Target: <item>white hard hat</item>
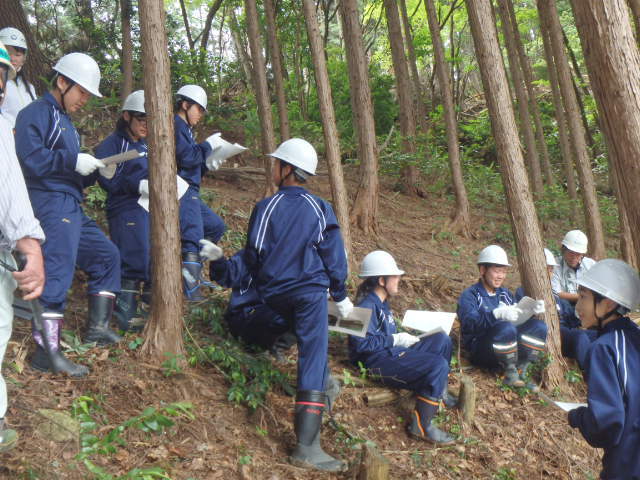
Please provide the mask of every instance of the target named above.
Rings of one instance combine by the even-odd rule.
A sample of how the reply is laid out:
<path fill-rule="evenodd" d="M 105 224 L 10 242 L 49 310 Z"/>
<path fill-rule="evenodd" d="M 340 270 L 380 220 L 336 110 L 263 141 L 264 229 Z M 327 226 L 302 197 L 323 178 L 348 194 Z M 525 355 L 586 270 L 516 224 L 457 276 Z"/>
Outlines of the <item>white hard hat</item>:
<path fill-rule="evenodd" d="M 60 58 L 53 68 L 53 70 L 66 77 L 85 89 L 97 97 L 103 97 L 99 90 L 101 75 L 99 67 L 95 60 L 86 54 L 78 52 L 73 52 Z"/>
<path fill-rule="evenodd" d="M 273 153 L 269 154 L 269 156 L 280 159 L 293 166 L 298 168 L 311 175 L 316 175 L 316 171 L 318 160 L 317 154 L 315 149 L 310 143 L 303 139 L 299 138 L 292 138 L 282 143 Z"/>
<path fill-rule="evenodd" d="M 27 43 L 25 37 L 20 30 L 12 27 L 7 27 L 0 30 L 0 41 L 6 45 L 21 48 L 27 50 L 28 48 Z"/>
<path fill-rule="evenodd" d="M 15 68 L 13 66 L 10 61 L 10 56 L 6 48 L 2 42 L 0 42 L 0 64 L 5 65 L 8 69 L 8 78 L 11 80 L 15 78 L 16 74 Z M 6 90 L 6 84 L 5 87 Z"/>
<path fill-rule="evenodd" d="M 386 276 L 399 275 L 403 275 L 405 272 L 399 269 L 392 255 L 387 252 L 379 250 L 376 250 L 366 255 L 361 263 L 359 276 L 360 278 Z"/>
<path fill-rule="evenodd" d="M 177 95 L 182 97 L 187 98 L 198 104 L 206 110 L 207 108 L 207 95 L 204 89 L 197 85 L 184 85 L 177 91 Z"/>
<path fill-rule="evenodd" d="M 511 266 L 508 262 L 507 254 L 505 250 L 501 247 L 497 245 L 489 245 L 483 249 L 480 253 L 478 257 L 477 264 L 490 264 L 506 266 Z"/>
<path fill-rule="evenodd" d="M 596 263 L 582 275 L 577 280 L 578 285 L 582 286 L 605 297 L 630 310 L 635 309 L 640 302 L 640 278 L 636 270 L 623 261 L 616 259 L 606 259 Z"/>
<path fill-rule="evenodd" d="M 558 264 L 553 254 L 549 249 L 545 248 L 544 247 L 544 252 L 546 260 L 546 265 L 549 266 L 558 266 Z"/>
<path fill-rule="evenodd" d="M 144 90 L 137 90 L 128 95 L 124 102 L 122 106 L 122 111 L 132 111 L 136 112 L 145 113 L 144 94 Z"/>
<path fill-rule="evenodd" d="M 582 231 L 578 230 L 570 230 L 565 236 L 561 244 L 568 249 L 574 252 L 582 254 L 586 254 L 588 247 L 588 238 Z"/>

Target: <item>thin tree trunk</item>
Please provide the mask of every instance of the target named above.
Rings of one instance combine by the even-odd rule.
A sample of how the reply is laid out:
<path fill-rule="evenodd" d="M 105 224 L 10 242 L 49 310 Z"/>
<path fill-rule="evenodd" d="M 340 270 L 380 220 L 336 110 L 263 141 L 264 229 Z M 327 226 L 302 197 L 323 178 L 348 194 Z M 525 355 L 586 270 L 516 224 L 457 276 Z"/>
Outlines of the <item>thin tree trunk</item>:
<path fill-rule="evenodd" d="M 121 0 L 121 19 L 122 41 L 122 74 L 123 78 L 122 85 L 121 96 L 122 102 L 133 91 L 133 48 L 131 34 L 131 17 L 132 13 L 131 4 L 131 0 Z"/>
<path fill-rule="evenodd" d="M 264 5 L 266 21 L 266 27 L 268 38 L 268 42 L 271 52 L 271 62 L 273 70 L 275 89 L 279 119 L 279 125 L 281 142 L 290 138 L 290 132 L 288 115 L 287 102 L 284 85 L 283 65 L 281 63 L 281 48 L 277 37 L 276 16 L 275 8 L 272 0 L 264 0 Z"/>
<path fill-rule="evenodd" d="M 560 23 L 555 4 L 552 0 L 537 0 L 540 17 L 545 16 L 548 23 L 552 49 L 558 76 L 559 85 L 570 131 L 583 198 L 585 221 L 590 242 L 592 256 L 598 259 L 604 258 L 606 253 L 601 217 L 598 205 L 595 184 L 588 149 L 586 144 L 584 127 L 580 117 L 576 95 L 571 83 L 571 76 L 567 59 L 563 44 Z"/>
<path fill-rule="evenodd" d="M 231 32 L 236 54 L 240 60 L 246 79 L 248 83 L 252 82 L 253 75 L 251 61 L 246 49 L 246 45 L 243 41 L 240 35 L 240 27 L 234 9 L 230 8 L 231 20 Z"/>
<path fill-rule="evenodd" d="M 333 105 L 333 101 L 324 49 L 316 15 L 314 0 L 303 0 L 303 8 L 315 74 L 320 112 L 324 133 L 326 158 L 328 167 L 333 200 L 338 221 L 347 253 L 347 257 L 351 260 L 351 240 L 347 193 L 344 182 L 340 151 L 340 145 Z"/>
<path fill-rule="evenodd" d="M 205 21 L 205 25 L 201 34 L 200 43 L 200 49 L 205 51 L 208 44 L 211 29 L 214 17 L 222 4 L 223 0 L 214 0 L 212 3 Z"/>
<path fill-rule="evenodd" d="M 620 190 L 620 185 L 616 168 L 616 162 L 612 157 L 613 148 L 608 147 L 609 153 L 609 174 L 617 202 L 619 216 L 620 234 L 620 252 L 623 259 L 632 266 L 637 269 L 639 265 L 636 251 L 634 234 L 631 228 L 629 217 L 626 209 L 624 205 L 624 199 Z"/>
<path fill-rule="evenodd" d="M 302 47 L 301 42 L 301 34 L 299 22 L 296 22 L 295 29 L 295 45 L 293 59 L 296 78 L 296 84 L 298 96 L 298 102 L 301 116 L 304 121 L 308 120 L 308 115 L 306 99 L 304 88 L 305 83 L 304 79 L 302 63 L 302 55 L 301 51 Z"/>
<path fill-rule="evenodd" d="M 245 6 L 245 15 L 252 62 L 253 82 L 261 128 L 261 144 L 263 156 L 273 152 L 276 148 L 269 94 L 267 83 L 265 61 L 263 56 L 259 33 L 258 16 L 256 0 L 244 0 Z M 265 197 L 275 192 L 275 186 L 272 179 L 272 163 L 270 157 L 265 157 L 264 163 L 265 169 Z"/>
<path fill-rule="evenodd" d="M 467 9 L 473 38 L 491 121 L 498 159 L 501 165 L 502 175 L 518 253 L 518 263 L 525 290 L 534 298 L 544 299 L 546 307 L 545 319 L 548 326 L 547 346 L 553 360 L 547 369 L 547 386 L 553 388 L 565 385 L 564 372 L 566 365 L 561 353 L 559 323 L 555 306 L 550 287 L 543 250 L 543 243 L 521 151 L 519 146 L 518 135 L 508 84 L 491 10 L 491 3 L 487 0 L 466 0 Z"/>
<path fill-rule="evenodd" d="M 364 49 L 362 32 L 359 17 L 357 0 L 341 0 L 339 8 L 346 53 L 350 87 L 353 123 L 356 127 L 358 146 L 358 157 L 360 161 L 360 169 L 359 173 L 360 181 L 351 213 L 351 219 L 366 235 L 375 234 L 377 230 L 378 196 L 379 187 L 378 172 L 378 155 L 375 132 L 375 127 L 368 72 L 368 64 Z"/>
<path fill-rule="evenodd" d="M 637 44 L 634 40 L 630 17 L 624 0 L 582 0 L 573 4 L 574 14 L 583 49 L 591 83 L 607 143 L 616 172 L 617 182 L 623 202 L 619 207 L 625 211 L 634 235 L 633 241 L 636 251 L 636 259 L 640 259 L 640 235 L 638 231 L 640 224 L 640 139 L 640 55 Z"/>
<path fill-rule="evenodd" d="M 190 51 L 191 51 L 192 55 L 195 53 L 195 43 L 192 37 L 188 16 L 186 9 L 185 0 L 179 0 L 180 6 L 187 38 Z"/>
<path fill-rule="evenodd" d="M 435 67 L 441 92 L 447 136 L 448 152 L 454 190 L 456 198 L 456 208 L 453 213 L 450 228 L 453 232 L 461 232 L 464 237 L 470 238 L 470 209 L 462 172 L 457 124 L 451 84 L 445 58 L 444 47 L 441 37 L 434 0 L 425 0 L 425 5 L 433 46 Z"/>
<path fill-rule="evenodd" d="M 140 27 L 143 58 L 144 90 L 155 94 L 145 96 L 145 107 L 149 121 L 149 165 L 152 256 L 154 260 L 152 267 L 153 300 L 150 319 L 144 330 L 145 341 L 141 349 L 141 355 L 151 356 L 159 362 L 165 359 L 165 353 L 181 356 L 184 352 L 183 339 L 181 267 L 180 262 L 180 239 L 176 176 L 175 152 L 168 45 L 165 28 L 166 20 L 163 0 L 139 0 Z"/>

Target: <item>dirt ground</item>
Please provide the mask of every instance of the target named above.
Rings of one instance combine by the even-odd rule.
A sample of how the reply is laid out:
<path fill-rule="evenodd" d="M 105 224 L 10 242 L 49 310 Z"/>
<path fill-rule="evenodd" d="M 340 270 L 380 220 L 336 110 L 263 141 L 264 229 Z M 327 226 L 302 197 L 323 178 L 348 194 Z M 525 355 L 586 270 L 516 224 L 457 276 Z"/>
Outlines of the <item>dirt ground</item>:
<path fill-rule="evenodd" d="M 193 368 L 168 378 L 125 345 L 86 352 L 80 361 L 91 366 L 92 372 L 86 379 L 74 380 L 61 376 L 42 375 L 28 367 L 27 351 L 33 348 L 27 323 L 17 319 L 5 362 L 10 404 L 7 420 L 20 434 L 19 446 L 0 457 L 0 478 L 65 479 L 95 478 L 75 460 L 80 448 L 77 439 L 60 442 L 41 432 L 44 419 L 38 410 L 44 408 L 69 412 L 74 399 L 84 394 L 100 399 L 104 432 L 151 407 L 185 400 L 194 404 L 195 420 L 180 419 L 162 435 L 133 432 L 127 436 L 127 443 L 111 454 L 91 457 L 116 478 L 134 468 L 162 466 L 173 479 L 283 479 L 356 478 L 363 444 L 325 423 L 322 436 L 325 449 L 349 461 L 350 472 L 338 475 L 309 472 L 287 464 L 287 453 L 294 443 L 292 398 L 279 391 L 269 393 L 267 404 L 254 413 L 227 401 L 227 382 L 215 368 Z M 476 418 L 471 425 L 464 425 L 460 411 L 446 411 L 442 416 L 443 428 L 460 434 L 457 445 L 439 448 L 409 438 L 404 432 L 411 402 L 406 400 L 378 407 L 368 407 L 363 398 L 383 389 L 345 385 L 334 409 L 334 419 L 354 437 L 374 443 L 390 464 L 390 479 L 574 479 L 597 478 L 601 452 L 591 448 L 566 422 L 566 414 L 532 394 L 524 396 L 498 388 L 496 374 L 468 368 L 477 390 Z M 461 291 L 476 280 L 475 258 L 482 247 L 495 241 L 495 233 L 483 227 L 489 213 L 500 224 L 509 223 L 503 211 L 492 208 L 474 211 L 472 240 L 465 240 L 442 231 L 451 207 L 444 197 L 410 198 L 391 189 L 395 179 L 381 178 L 379 237 L 367 238 L 357 231 L 352 232 L 354 266 L 368 252 L 379 247 L 391 251 L 406 274 L 399 297 L 391 301 L 395 313 L 413 307 L 454 311 L 456 300 Z M 226 170 L 207 177 L 204 188 L 215 193 L 211 207 L 221 213 L 230 229 L 244 232 L 253 203 L 262 193 L 261 177 L 241 170 Z M 333 334 L 329 340 L 332 373 L 340 378 L 346 369 L 355 377 L 359 374 L 346 363 L 346 337 Z M 65 328 L 81 329 L 86 308 L 83 298 L 84 287 L 79 276 L 74 286 Z M 330 199 L 327 175 L 319 175 L 308 187 L 313 192 Z M 563 400 L 584 401 L 584 385 L 578 384 L 572 392 L 560 392 Z M 346 168 L 349 190 L 354 194 L 357 171 L 353 166 Z M 295 349 L 289 355 L 287 364 L 278 366 L 295 377 Z M 546 235 L 559 240 L 564 232 L 551 225 Z M 514 268 L 506 285 L 512 288 L 518 287 L 518 275 Z M 450 388 L 455 391 L 459 384 L 459 372 L 451 372 Z M 357 281 L 352 271 L 352 298 Z"/>

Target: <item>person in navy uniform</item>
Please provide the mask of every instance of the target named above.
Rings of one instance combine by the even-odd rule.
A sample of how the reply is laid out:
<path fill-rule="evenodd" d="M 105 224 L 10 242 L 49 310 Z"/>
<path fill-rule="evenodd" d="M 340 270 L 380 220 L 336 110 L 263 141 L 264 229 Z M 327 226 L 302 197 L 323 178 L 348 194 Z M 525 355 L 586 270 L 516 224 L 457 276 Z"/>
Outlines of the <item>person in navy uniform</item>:
<path fill-rule="evenodd" d="M 71 53 L 64 56 L 56 63 L 52 89 L 20 111 L 16 120 L 16 150 L 23 172 L 34 211 L 48 239 L 43 245 L 46 276 L 46 284 L 40 300 L 44 309 L 44 321 L 52 351 L 56 353 L 57 371 L 65 371 L 74 376 L 86 375 L 88 368 L 74 364 L 62 356 L 59 349 L 59 338 L 66 305 L 67 292 L 71 286 L 76 265 L 88 274 L 88 318 L 83 340 L 105 345 L 117 342 L 122 338 L 109 328 L 116 295 L 120 290 L 120 256 L 117 248 L 82 210 L 83 189 L 95 183 L 99 174 L 112 178 L 116 165 L 106 167 L 101 161 L 88 154 L 80 152 L 80 138 L 69 115 L 80 110 L 92 95 L 99 97 L 100 70 L 96 62 L 85 53 Z M 37 347 L 31 365 L 38 370 L 48 371 L 53 368 L 43 346 L 44 339 L 33 329 Z"/>
<path fill-rule="evenodd" d="M 511 292 L 502 286 L 506 276 L 509 265 L 506 252 L 500 246 L 490 245 L 481 251 L 477 260 L 480 276 L 479 282 L 464 290 L 459 299 L 457 313 L 461 325 L 462 345 L 469 355 L 472 363 L 479 366 L 492 369 L 498 367 L 504 371 L 504 383 L 509 386 L 523 387 L 527 384 L 518 371 L 518 364 L 525 365 L 537 358 L 546 345 L 547 326 L 544 322 L 534 317 L 519 326 L 515 326 L 521 311 L 515 304 Z M 544 312 L 544 301 L 538 301 L 534 313 L 539 314 Z"/>
<path fill-rule="evenodd" d="M 290 458 L 291 463 L 304 467 L 327 471 L 343 471 L 347 465 L 325 453 L 320 446 L 320 431 L 322 415 L 327 405 L 326 390 L 331 383 L 327 360 L 328 338 L 328 319 L 327 290 L 336 303 L 341 317 L 348 317 L 354 307 L 347 295 L 345 283 L 348 267 L 344 246 L 338 223 L 332 208 L 326 201 L 310 193 L 303 187 L 309 176 L 316 174 L 317 154 L 312 145 L 302 139 L 292 138 L 282 143 L 270 156 L 274 158 L 273 178 L 279 189 L 276 194 L 257 203 L 250 218 L 247 241 L 242 258 L 250 273 L 259 295 L 270 308 L 285 319 L 295 331 L 298 345 L 298 380 L 295 410 L 295 428 L 297 444 Z M 222 260 L 222 250 L 213 243 L 203 240 L 202 256 L 213 261 Z M 229 261 L 223 260 L 222 265 L 228 265 Z"/>
<path fill-rule="evenodd" d="M 640 367 L 640 328 L 626 315 L 632 310 L 636 309 L 640 302 L 640 280 L 637 271 L 621 260 L 606 259 L 596 263 L 578 279 L 578 301 L 576 307 L 583 328 L 597 328 L 598 337 L 592 344 L 586 357 L 588 390 L 586 407 L 580 407 L 568 412 L 568 421 L 571 427 L 578 429 L 590 445 L 604 450 L 603 465 L 600 478 L 608 480 L 640 480 L 640 383 L 637 378 Z"/>
<path fill-rule="evenodd" d="M 398 332 L 391 310 L 388 304 L 389 298 L 398 294 L 400 278 L 405 272 L 399 269 L 393 257 L 386 251 L 374 251 L 365 256 L 360 267 L 359 277 L 364 279 L 360 285 L 356 297 L 357 306 L 372 309 L 371 318 L 365 338 L 349 336 L 349 354 L 351 362 L 355 365 L 362 363 L 370 372 L 372 376 L 391 388 L 404 388 L 412 390 L 416 393 L 416 404 L 408 429 L 409 433 L 412 437 L 438 444 L 449 444 L 454 442 L 454 438 L 434 425 L 432 421 L 437 413 L 441 400 L 445 399 L 447 406 L 454 407 L 458 400 L 447 395 L 447 387 L 452 348 L 452 343 L 449 336 L 441 332 L 421 338 L 405 332 Z"/>

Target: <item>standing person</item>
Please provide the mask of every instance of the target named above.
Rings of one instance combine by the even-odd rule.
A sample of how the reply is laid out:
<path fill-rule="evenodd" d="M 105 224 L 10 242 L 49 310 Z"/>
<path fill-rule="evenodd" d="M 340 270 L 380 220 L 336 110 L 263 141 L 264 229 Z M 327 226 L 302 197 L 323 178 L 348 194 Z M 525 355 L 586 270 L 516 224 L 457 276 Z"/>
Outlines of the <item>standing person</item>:
<path fill-rule="evenodd" d="M 142 282 L 148 283 L 150 279 L 150 231 L 149 214 L 138 202 L 141 193 L 148 192 L 148 166 L 146 137 L 148 133 L 143 90 L 138 90 L 131 93 L 124 101 L 115 131 L 95 148 L 96 157 L 100 159 L 135 149 L 144 155 L 118 165 L 112 178 L 101 175 L 99 179 L 100 184 L 107 192 L 107 215 L 110 237 L 119 250 L 121 262 L 121 291 L 117 296 L 114 313 L 120 329 L 126 331 L 131 330 L 140 331 L 144 323 L 136 320 L 139 293 Z"/>
<path fill-rule="evenodd" d="M 578 279 L 579 299 L 576 308 L 584 328 L 598 328 L 598 337 L 592 344 L 587 356 L 588 405 L 568 411 L 568 421 L 571 427 L 578 428 L 583 436 L 592 447 L 604 449 L 601 479 L 622 479 L 635 480 L 640 479 L 640 383 L 637 378 L 640 367 L 640 329 L 626 315 L 640 304 L 640 280 L 637 271 L 621 260 L 606 259 L 596 263 Z"/>
<path fill-rule="evenodd" d="M 294 327 L 298 345 L 297 392 L 295 410 L 295 429 L 297 444 L 290 458 L 290 462 L 304 467 L 327 471 L 343 471 L 345 463 L 325 453 L 320 445 L 320 430 L 323 412 L 327 404 L 326 389 L 331 383 L 328 367 L 328 323 L 327 290 L 335 301 L 342 317 L 347 317 L 354 307 L 347 295 L 345 282 L 347 276 L 348 266 L 339 226 L 332 208 L 325 200 L 308 193 L 304 186 L 309 176 L 316 175 L 317 155 L 312 145 L 300 138 L 292 138 L 282 143 L 270 156 L 274 158 L 273 181 L 280 188 L 276 194 L 257 203 L 251 215 L 243 260 L 250 272 L 258 292 L 268 306 Z M 223 258 L 222 249 L 204 239 L 201 255 L 213 261 Z"/>
<path fill-rule="evenodd" d="M 461 325 L 462 345 L 469 354 L 472 363 L 487 368 L 501 368 L 505 373 L 504 383 L 509 386 L 522 387 L 526 385 L 517 368 L 518 363 L 526 364 L 538 356 L 539 352 L 544 350 L 546 343 L 547 327 L 544 322 L 534 317 L 519 326 L 514 325 L 522 311 L 515 305 L 511 292 L 502 286 L 510 266 L 506 252 L 500 246 L 490 245 L 481 251 L 477 261 L 480 277 L 478 282 L 465 290 L 459 298 L 457 313 Z M 534 314 L 544 313 L 544 301 L 538 301 Z"/>
<path fill-rule="evenodd" d="M 8 120 L 12 127 L 15 125 L 15 120 L 19 111 L 37 98 L 34 86 L 29 82 L 23 69 L 24 63 L 26 62 L 28 49 L 26 40 L 23 34 L 17 28 L 7 27 L 0 30 L 0 42 L 3 42 L 11 58 L 11 63 L 15 69 L 16 73 L 15 78 L 9 80 L 5 86 L 7 95 L 2 105 L 2 115 Z"/>
<path fill-rule="evenodd" d="M 71 287 L 76 265 L 88 274 L 88 316 L 83 341 L 105 345 L 117 342 L 122 338 L 109 328 L 116 294 L 120 289 L 120 258 L 117 248 L 82 210 L 83 189 L 96 181 L 99 168 L 105 176 L 113 176 L 115 166 L 106 167 L 101 161 L 88 154 L 80 152 L 79 136 L 68 114 L 80 111 L 92 95 L 99 96 L 100 71 L 96 62 L 85 53 L 70 53 L 60 58 L 54 67 L 54 76 L 51 90 L 22 110 L 18 115 L 16 123 L 16 149 L 25 178 L 35 215 L 40 222 L 48 240 L 43 246 L 46 280 L 41 300 L 44 309 L 43 320 L 52 351 L 59 352 L 59 338 L 66 305 L 67 290 Z M 36 332 L 34 336 L 38 347 L 30 365 L 42 372 L 53 369 L 45 352 L 43 338 Z M 74 364 L 60 355 L 59 359 L 63 364 L 56 370 L 68 372 L 71 376 L 84 376 L 88 371 L 86 367 Z"/>
<path fill-rule="evenodd" d="M 206 112 L 207 104 L 207 95 L 202 87 L 195 85 L 185 85 L 177 91 L 174 122 L 175 132 L 176 156 L 178 175 L 189 184 L 188 190 L 180 201 L 185 204 L 181 207 L 180 216 L 185 296 L 188 300 L 199 301 L 205 298 L 201 293 L 202 279 L 202 264 L 199 257 L 199 241 L 204 238 L 216 244 L 222 236 L 226 228 L 223 220 L 203 203 L 200 197 L 200 185 L 207 158 L 213 150 L 213 135 L 200 144 L 195 142 L 193 129 L 201 120 Z M 206 227 L 203 223 L 203 217 L 206 221 Z"/>
<path fill-rule="evenodd" d="M 554 269 L 552 280 L 552 291 L 561 298 L 575 305 L 578 300 L 578 279 L 595 264 L 595 260 L 585 256 L 588 250 L 588 238 L 581 230 L 572 230 L 567 233 L 563 239 L 561 247 L 561 254 L 557 261 L 558 265 Z"/>
<path fill-rule="evenodd" d="M 398 294 L 400 279 L 405 272 L 399 269 L 393 257 L 385 251 L 374 251 L 365 256 L 360 267 L 359 277 L 364 279 L 358 288 L 356 299 L 357 306 L 372 309 L 371 319 L 365 339 L 349 335 L 349 350 L 351 362 L 356 366 L 360 362 L 369 370 L 374 377 L 390 388 L 406 388 L 416 392 L 416 404 L 408 429 L 409 434 L 415 438 L 438 444 L 449 444 L 454 442 L 455 438 L 443 431 L 433 424 L 432 420 L 436 416 L 441 400 L 445 399 L 447 406 L 455 406 L 456 400 L 448 397 L 447 387 L 452 345 L 450 337 L 442 332 L 422 338 L 403 332 L 398 332 L 388 301 L 392 297 Z"/>
<path fill-rule="evenodd" d="M 23 270 L 12 274 L 4 268 L 0 267 L 0 369 L 11 334 L 14 315 L 12 306 L 14 291 L 18 286 L 25 294 L 25 300 L 33 300 L 41 295 L 44 284 L 44 268 L 40 244 L 45 238 L 38 221 L 33 214 L 23 176 L 16 156 L 12 126 L 8 121 L 0 116 L 0 169 L 3 173 L 0 177 L 0 260 L 14 268 L 16 264 L 10 251 L 14 249 L 24 255 L 26 262 Z M 17 440 L 17 434 L 14 430 L 5 428 L 5 416 L 7 409 L 7 393 L 5 381 L 0 371 L 0 452 L 8 450 L 14 446 Z M 15 76 L 15 71 L 9 60 L 9 54 L 0 42 L 0 105 L 2 105 L 8 78 Z"/>

